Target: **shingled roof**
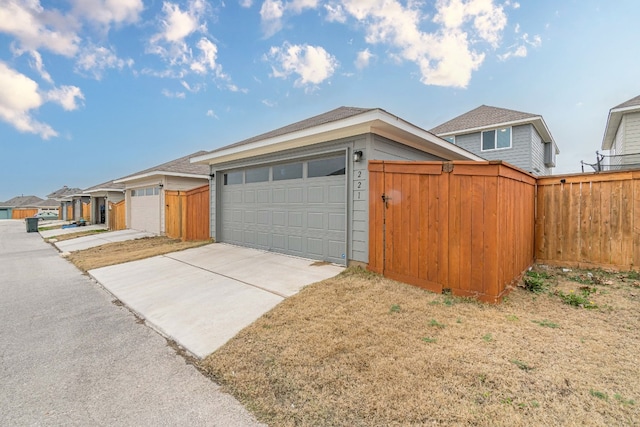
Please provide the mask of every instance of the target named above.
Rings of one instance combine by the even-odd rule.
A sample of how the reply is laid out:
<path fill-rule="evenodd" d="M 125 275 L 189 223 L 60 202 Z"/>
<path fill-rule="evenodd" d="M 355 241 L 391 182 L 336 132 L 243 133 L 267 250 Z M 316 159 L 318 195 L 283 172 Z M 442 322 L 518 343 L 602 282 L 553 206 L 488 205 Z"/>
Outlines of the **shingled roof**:
<path fill-rule="evenodd" d="M 221 150 L 225 150 L 254 142 L 276 137 L 326 124 L 361 114 L 367 112 L 375 110 L 375 108 L 363 108 L 342 106 L 331 111 L 314 116 L 280 128 L 255 136 L 229 145 L 210 151 L 204 154 L 214 153 Z"/>
<path fill-rule="evenodd" d="M 31 195 L 29 196 L 17 196 L 5 202 L 0 202 L 0 206 L 9 207 L 33 207 L 38 206 L 38 204 L 44 200 L 39 197 Z"/>
<path fill-rule="evenodd" d="M 70 188 L 65 185 L 61 188 L 47 195 L 47 198 L 52 199 L 60 199 L 64 198 L 69 197 L 75 194 L 81 193 L 83 191 L 79 188 Z"/>
<path fill-rule="evenodd" d="M 189 176 L 198 175 L 209 177 L 209 167 L 206 165 L 191 163 L 190 158 L 208 153 L 206 151 L 202 150 L 192 154 L 141 171 L 124 177 L 119 179 L 113 180 L 116 184 L 148 176 L 159 175 Z"/>
<path fill-rule="evenodd" d="M 613 110 L 618 109 L 632 107 L 636 106 L 640 106 L 640 95 L 639 95 L 612 108 L 615 109 Z"/>
<path fill-rule="evenodd" d="M 430 132 L 439 135 L 462 132 L 469 130 L 492 126 L 496 126 L 514 122 L 523 121 L 540 117 L 539 115 L 484 105 L 482 105 L 474 109 L 450 120 L 430 130 Z"/>
<path fill-rule="evenodd" d="M 116 183 L 112 180 L 88 188 L 83 191 L 86 193 L 101 191 L 113 191 L 124 190 L 125 185 L 121 183 Z"/>

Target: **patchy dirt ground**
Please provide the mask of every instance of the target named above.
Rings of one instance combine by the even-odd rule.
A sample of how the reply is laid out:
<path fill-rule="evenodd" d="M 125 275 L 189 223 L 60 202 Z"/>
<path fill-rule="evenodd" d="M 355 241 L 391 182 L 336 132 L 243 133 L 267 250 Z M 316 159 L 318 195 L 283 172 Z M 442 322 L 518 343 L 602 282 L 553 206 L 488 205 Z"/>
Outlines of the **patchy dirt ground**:
<path fill-rule="evenodd" d="M 115 242 L 92 248 L 71 253 L 67 258 L 82 271 L 86 271 L 97 268 L 147 258 L 158 255 L 179 251 L 204 245 L 211 243 L 210 241 L 188 242 L 184 242 L 179 239 L 171 239 L 167 237 L 159 236 L 121 242 Z"/>
<path fill-rule="evenodd" d="M 640 425 L 640 276 L 636 273 L 613 273 L 577 270 L 568 271 L 540 266 L 528 278 L 527 289 L 517 287 L 501 305 L 494 306 L 428 292 L 357 269 L 350 269 L 336 277 L 310 286 L 280 304 L 202 362 L 202 368 L 240 400 L 261 420 L 275 426 L 319 426 L 460 425 L 502 426 L 563 425 Z"/>
<path fill-rule="evenodd" d="M 103 229 L 105 230 L 99 229 L 101 230 L 95 230 L 81 231 L 74 233 L 67 234 L 63 234 L 51 237 L 44 239 L 48 242 L 54 239 L 57 241 L 64 241 L 86 236 L 91 235 L 107 232 L 109 230 Z"/>

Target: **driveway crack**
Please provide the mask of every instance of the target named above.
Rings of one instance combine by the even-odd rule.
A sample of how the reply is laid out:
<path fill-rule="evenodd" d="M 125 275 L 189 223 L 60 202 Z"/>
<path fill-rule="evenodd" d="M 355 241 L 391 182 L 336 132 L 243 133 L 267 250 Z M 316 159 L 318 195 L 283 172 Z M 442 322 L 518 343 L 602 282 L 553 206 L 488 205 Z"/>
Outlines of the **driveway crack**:
<path fill-rule="evenodd" d="M 199 269 L 219 276 L 227 278 L 234 281 L 239 282 L 244 284 L 270 293 L 285 299 L 289 296 L 270 289 L 254 284 L 244 281 L 235 277 L 229 276 L 194 264 L 181 260 L 166 254 L 162 256 Z"/>

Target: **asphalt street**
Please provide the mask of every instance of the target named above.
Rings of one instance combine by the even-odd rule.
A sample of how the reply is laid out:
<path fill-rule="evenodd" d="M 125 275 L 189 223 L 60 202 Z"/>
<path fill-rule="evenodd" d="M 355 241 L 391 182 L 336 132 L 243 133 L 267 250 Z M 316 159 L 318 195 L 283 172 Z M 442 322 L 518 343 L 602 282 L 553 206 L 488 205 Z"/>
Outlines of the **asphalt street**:
<path fill-rule="evenodd" d="M 56 249 L 43 241 L 39 233 L 27 233 L 23 221 L 1 220 L 0 229 L 0 425 L 98 425 L 147 426 L 178 425 L 201 426 L 250 426 L 259 425 L 247 411 L 231 396 L 221 392 L 218 386 L 199 372 L 172 348 L 164 338 L 137 320 L 126 308 L 113 303 L 113 297 L 59 255 Z"/>

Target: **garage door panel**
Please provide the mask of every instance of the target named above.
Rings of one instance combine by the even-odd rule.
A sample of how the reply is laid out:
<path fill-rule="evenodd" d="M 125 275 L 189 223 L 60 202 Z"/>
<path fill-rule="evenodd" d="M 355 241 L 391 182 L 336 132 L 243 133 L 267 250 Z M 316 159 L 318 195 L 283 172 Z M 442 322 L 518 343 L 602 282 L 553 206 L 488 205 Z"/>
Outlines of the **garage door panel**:
<path fill-rule="evenodd" d="M 286 190 L 283 188 L 275 188 L 271 191 L 273 191 L 273 195 L 272 200 L 273 203 L 286 203 Z"/>
<path fill-rule="evenodd" d="M 345 263 L 346 239 L 346 204 L 345 175 L 336 176 L 309 178 L 230 185 L 222 185 L 221 241 L 290 254 L 298 256 L 340 263 Z M 236 197 L 228 197 L 226 193 L 233 194 L 240 192 L 244 195 L 241 201 Z"/>
<path fill-rule="evenodd" d="M 137 230 L 160 234 L 160 197 L 157 195 L 151 195 L 147 196 L 139 196 L 131 197 L 130 221 L 131 220 L 130 228 Z"/>
<path fill-rule="evenodd" d="M 247 203 L 255 203 L 256 195 L 256 194 L 255 190 L 246 190 L 244 196 L 244 202 Z"/>

